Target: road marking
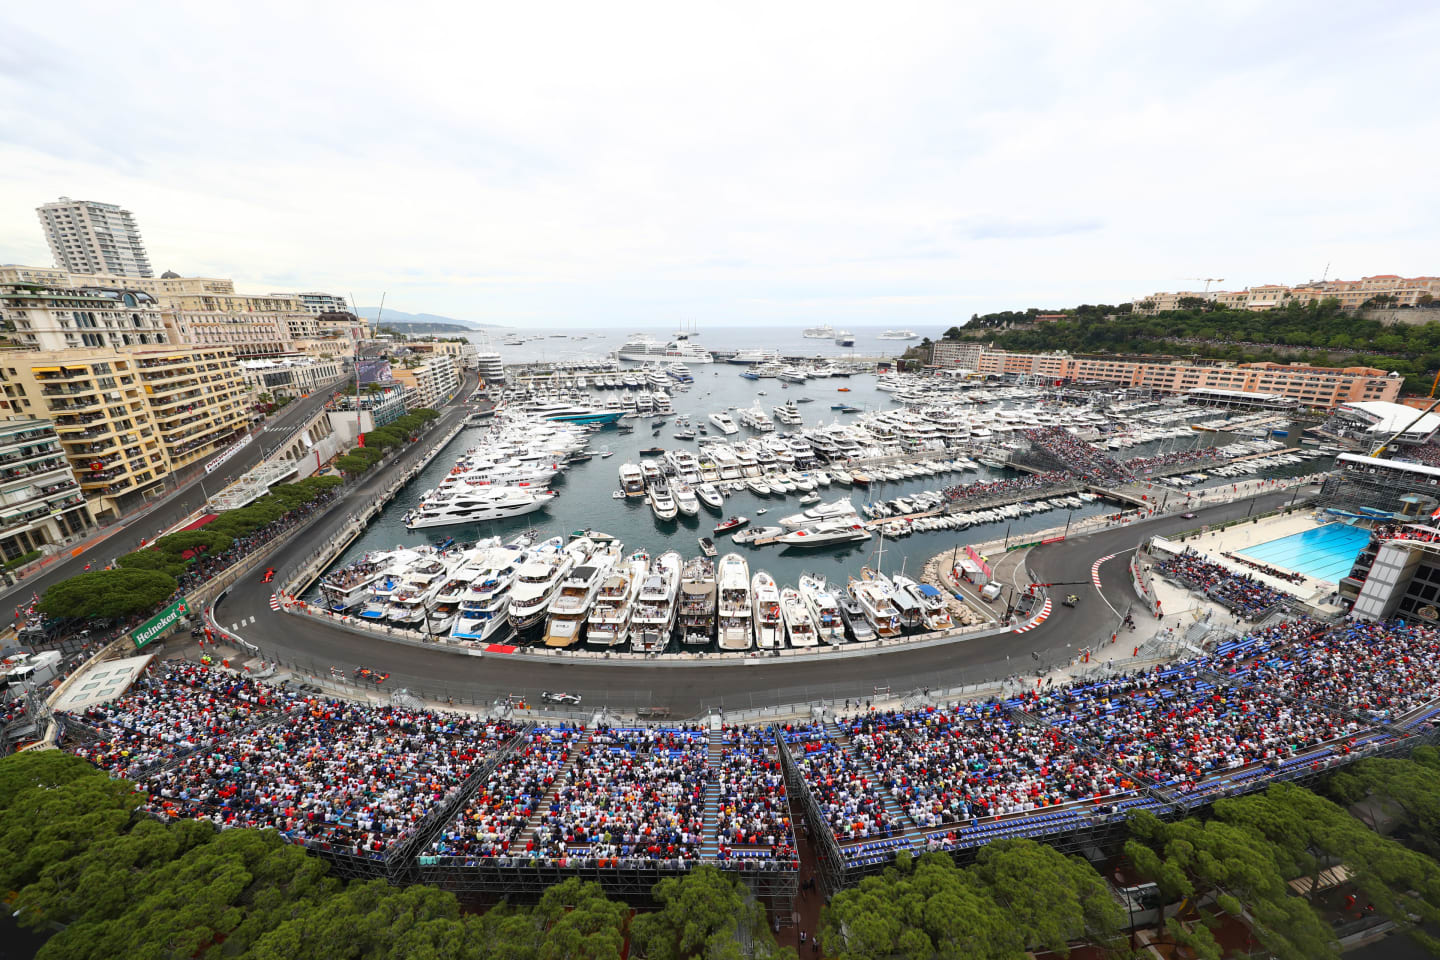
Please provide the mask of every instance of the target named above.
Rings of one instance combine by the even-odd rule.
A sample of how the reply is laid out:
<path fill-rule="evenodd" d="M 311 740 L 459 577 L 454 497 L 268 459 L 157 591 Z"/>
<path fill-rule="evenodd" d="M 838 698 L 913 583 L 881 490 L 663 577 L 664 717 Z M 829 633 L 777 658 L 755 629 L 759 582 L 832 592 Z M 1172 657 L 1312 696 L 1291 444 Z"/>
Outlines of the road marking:
<path fill-rule="evenodd" d="M 1038 616 L 1031 622 L 1023 626 L 1015 628 L 1013 632 L 1017 634 L 1028 632 L 1036 628 L 1046 620 L 1051 614 L 1053 607 L 1052 600 L 1047 598 L 1044 602 Z"/>
<path fill-rule="evenodd" d="M 1106 598 L 1102 588 L 1099 572 L 1101 565 L 1105 562 L 1126 552 L 1122 550 L 1098 559 L 1092 564 L 1091 573 L 1092 583 L 1102 600 L 1111 611 L 1118 617 L 1120 612 Z"/>
<path fill-rule="evenodd" d="M 277 595 L 272 593 L 269 602 L 270 609 L 277 612 L 280 608 L 280 604 Z"/>

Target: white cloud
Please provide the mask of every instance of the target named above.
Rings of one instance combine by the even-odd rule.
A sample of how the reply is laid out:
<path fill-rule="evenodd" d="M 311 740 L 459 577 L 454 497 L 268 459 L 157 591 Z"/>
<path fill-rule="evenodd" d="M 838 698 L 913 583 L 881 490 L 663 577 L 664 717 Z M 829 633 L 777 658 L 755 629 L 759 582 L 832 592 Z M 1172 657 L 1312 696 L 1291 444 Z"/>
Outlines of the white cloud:
<path fill-rule="evenodd" d="M 957 4 L 586 4 L 108 5 L 80 2 L 58 17 L 32 3 L 0 14 L 0 261 L 49 262 L 33 207 L 63 194 L 120 203 L 135 211 L 157 269 L 234 276 L 244 289 L 325 288 L 413 310 L 502 323 L 627 326 L 686 318 L 742 323 L 835 318 L 851 324 L 943 325 L 987 309 L 1119 300 L 1203 275 L 1226 276 L 1228 285 L 1309 279 L 1332 261 L 1332 275 L 1435 272 L 1437 201 L 1429 185 L 1440 138 L 1430 114 L 1437 83 L 1423 44 L 1440 24 L 1440 13 L 1421 4 L 1231 3 L 1184 8 L 1127 1 L 1107 6 L 1031 3 L 1020 9 L 962 9 Z"/>

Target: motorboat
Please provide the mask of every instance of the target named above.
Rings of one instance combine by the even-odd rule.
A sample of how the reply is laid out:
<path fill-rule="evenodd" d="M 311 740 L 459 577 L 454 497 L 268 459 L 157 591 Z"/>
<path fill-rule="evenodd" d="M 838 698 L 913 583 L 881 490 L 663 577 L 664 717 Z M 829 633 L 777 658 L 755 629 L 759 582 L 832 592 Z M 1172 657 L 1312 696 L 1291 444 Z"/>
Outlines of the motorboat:
<path fill-rule="evenodd" d="M 859 605 L 865 617 L 880 639 L 890 639 L 901 635 L 901 616 L 893 601 L 890 582 L 851 578 L 848 587 L 851 596 Z"/>
<path fill-rule="evenodd" d="M 652 562 L 643 582 L 631 616 L 630 639 L 632 651 L 654 653 L 662 652 L 667 646 L 675 624 L 678 607 L 677 599 L 682 576 L 682 558 L 677 551 L 667 551 Z"/>
<path fill-rule="evenodd" d="M 744 526 L 748 523 L 748 518 L 741 516 L 733 516 L 723 521 L 715 526 L 713 532 L 716 535 L 720 535 L 733 532 Z"/>
<path fill-rule="evenodd" d="M 511 630 L 507 617 L 511 589 L 519 569 L 528 558 L 530 551 L 516 543 L 490 550 L 476 564 L 480 569 L 461 598 L 458 616 L 450 632 L 451 638 L 476 641 L 487 641 Z M 562 545 L 561 538 L 555 537 L 539 546 L 539 552 L 558 551 Z"/>
<path fill-rule="evenodd" d="M 861 542 L 869 539 L 871 534 L 856 517 L 825 520 L 810 527 L 793 530 L 780 536 L 777 541 L 788 547 L 803 548 L 816 548 L 842 543 Z"/>
<path fill-rule="evenodd" d="M 954 626 L 944 594 L 933 584 L 918 582 L 902 575 L 894 575 L 891 581 L 896 590 L 907 594 L 917 602 L 920 608 L 921 624 L 924 629 L 930 631 L 948 630 Z"/>
<path fill-rule="evenodd" d="M 718 552 L 713 540 L 709 537 L 701 537 L 698 540 L 702 554 L 706 557 L 712 557 L 716 556 Z"/>
<path fill-rule="evenodd" d="M 797 648 L 806 648 L 818 645 L 819 640 L 812 617 L 799 591 L 791 587 L 787 587 L 780 591 L 780 609 L 791 646 Z"/>
<path fill-rule="evenodd" d="M 753 493 L 759 496 L 768 496 L 771 492 L 771 487 L 765 480 L 760 477 L 748 477 L 745 482 L 748 489 Z"/>
<path fill-rule="evenodd" d="M 716 413 L 712 413 L 709 418 L 710 422 L 725 435 L 732 435 L 738 433 L 738 427 L 728 413 L 721 411 L 717 411 Z"/>
<path fill-rule="evenodd" d="M 700 483 L 694 487 L 695 492 L 700 501 L 708 508 L 718 511 L 723 509 L 723 498 L 719 490 L 711 483 Z"/>
<path fill-rule="evenodd" d="M 732 537 L 733 542 L 741 544 L 749 544 L 779 536 L 786 532 L 779 526 L 761 526 L 738 531 Z"/>
<path fill-rule="evenodd" d="M 668 486 L 663 477 L 648 486 L 648 495 L 652 509 L 657 519 L 664 521 L 670 521 L 675 519 L 678 513 L 678 508 L 675 500 L 671 494 Z"/>
<path fill-rule="evenodd" d="M 836 598 L 847 633 L 851 639 L 857 642 L 861 642 L 875 639 L 876 635 L 875 630 L 865 616 L 860 604 L 848 593 L 841 592 Z"/>
<path fill-rule="evenodd" d="M 682 481 L 674 484 L 673 489 L 673 496 L 679 513 L 686 516 L 696 516 L 699 511 L 699 502 L 693 488 L 688 484 Z"/>
<path fill-rule="evenodd" d="M 645 482 L 641 467 L 633 462 L 628 462 L 621 465 L 618 472 L 622 491 L 626 497 L 645 497 Z"/>
<path fill-rule="evenodd" d="M 820 640 L 834 644 L 845 640 L 845 630 L 837 600 L 823 578 L 808 574 L 800 576 L 799 585 L 799 592 L 806 605 Z"/>
<path fill-rule="evenodd" d="M 802 512 L 782 518 L 778 521 L 779 525 L 787 529 L 796 529 L 815 524 L 821 521 L 855 516 L 855 505 L 847 498 L 841 498 L 831 502 L 811 507 Z"/>
<path fill-rule="evenodd" d="M 752 642 L 752 606 L 751 581 L 747 562 L 740 554 L 730 553 L 721 558 L 717 568 L 718 616 L 718 646 L 723 650 L 748 650 Z"/>
<path fill-rule="evenodd" d="M 585 620 L 601 585 L 608 576 L 616 560 L 617 546 L 612 546 L 606 550 L 598 551 L 585 562 L 575 567 L 564 580 L 548 606 L 548 619 L 543 641 L 548 647 L 570 647 L 580 640 Z"/>

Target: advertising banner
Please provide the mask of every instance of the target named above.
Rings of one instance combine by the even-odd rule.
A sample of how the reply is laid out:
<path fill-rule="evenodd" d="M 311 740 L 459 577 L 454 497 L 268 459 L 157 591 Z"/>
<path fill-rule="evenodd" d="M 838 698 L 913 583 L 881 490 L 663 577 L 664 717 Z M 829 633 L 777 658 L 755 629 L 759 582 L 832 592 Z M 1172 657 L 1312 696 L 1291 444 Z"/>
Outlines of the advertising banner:
<path fill-rule="evenodd" d="M 173 625 L 186 613 L 188 606 L 187 601 L 182 599 L 172 604 L 156 616 L 132 632 L 131 636 L 136 648 L 140 649 Z"/>

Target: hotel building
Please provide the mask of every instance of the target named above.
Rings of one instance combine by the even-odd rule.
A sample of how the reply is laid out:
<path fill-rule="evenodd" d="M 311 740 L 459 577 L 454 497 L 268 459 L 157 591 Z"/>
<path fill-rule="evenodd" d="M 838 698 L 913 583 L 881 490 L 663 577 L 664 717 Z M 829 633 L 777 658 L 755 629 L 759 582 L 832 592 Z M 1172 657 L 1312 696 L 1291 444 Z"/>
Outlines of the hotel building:
<path fill-rule="evenodd" d="M 13 331 L 13 339 L 24 346 L 45 351 L 93 348 L 112 348 L 165 344 L 168 337 L 164 318 L 153 296 L 137 289 L 91 287 L 71 288 L 44 286 L 30 282 L 0 286 L 0 320 Z"/>
<path fill-rule="evenodd" d="M 408 410 L 423 408 L 435 408 L 441 405 L 458 389 L 459 383 L 456 362 L 448 355 L 440 354 L 426 359 L 412 366 L 392 365 L 391 376 L 394 381 L 406 389 L 406 406 Z"/>
<path fill-rule="evenodd" d="M 131 278 L 146 278 L 154 276 L 138 228 L 131 212 L 116 205 L 89 201 L 76 201 L 63 196 L 59 201 L 39 206 L 37 212 L 57 266 L 74 273 L 102 273 Z"/>

